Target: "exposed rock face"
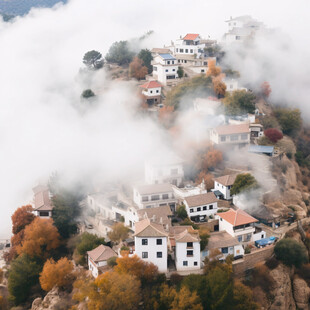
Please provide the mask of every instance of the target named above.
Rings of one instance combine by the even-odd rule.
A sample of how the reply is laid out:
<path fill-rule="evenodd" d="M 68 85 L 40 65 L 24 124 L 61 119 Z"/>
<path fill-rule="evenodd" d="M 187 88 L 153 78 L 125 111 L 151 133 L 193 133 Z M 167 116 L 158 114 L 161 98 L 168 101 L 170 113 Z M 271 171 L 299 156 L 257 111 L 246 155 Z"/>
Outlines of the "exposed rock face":
<path fill-rule="evenodd" d="M 273 291 L 274 299 L 273 303 L 269 309 L 272 310 L 296 310 L 295 302 L 293 297 L 291 281 L 290 274 L 290 269 L 284 265 L 280 264 L 277 268 L 273 269 L 270 273 L 273 278 L 274 278 L 275 282 L 275 286 Z"/>
<path fill-rule="evenodd" d="M 310 309 L 309 305 L 310 289 L 305 281 L 305 280 L 302 279 L 296 276 L 295 277 L 293 281 L 293 291 L 294 297 L 296 304 L 299 309 L 306 310 Z"/>

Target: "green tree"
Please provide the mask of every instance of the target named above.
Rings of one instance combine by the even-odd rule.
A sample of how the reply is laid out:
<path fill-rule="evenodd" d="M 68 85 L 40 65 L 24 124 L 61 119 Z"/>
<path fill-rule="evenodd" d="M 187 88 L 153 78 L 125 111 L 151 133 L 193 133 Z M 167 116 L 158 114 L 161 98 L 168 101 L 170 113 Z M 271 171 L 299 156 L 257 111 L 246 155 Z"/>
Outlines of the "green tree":
<path fill-rule="evenodd" d="M 93 50 L 86 53 L 83 58 L 83 63 L 90 69 L 99 69 L 103 67 L 104 61 L 100 52 Z"/>
<path fill-rule="evenodd" d="M 177 216 L 183 220 L 187 218 L 188 216 L 186 209 L 184 204 L 182 204 L 178 206 L 176 212 Z"/>
<path fill-rule="evenodd" d="M 153 59 L 152 55 L 150 50 L 146 49 L 141 49 L 138 55 L 138 58 L 142 60 L 145 67 L 146 66 L 148 69 L 148 74 L 152 73 L 153 68 L 151 64 L 151 62 Z"/>
<path fill-rule="evenodd" d="M 10 298 L 16 306 L 17 305 L 25 301 L 26 301 L 33 286 L 38 283 L 39 279 L 39 274 L 42 269 L 42 267 L 28 257 L 27 255 L 23 254 L 13 261 L 12 261 L 9 273 L 8 284 L 8 289 L 10 294 Z"/>
<path fill-rule="evenodd" d="M 258 184 L 254 176 L 253 176 L 249 173 L 242 173 L 244 174 L 239 174 L 236 178 L 236 179 L 231 189 L 231 194 L 234 195 L 235 195 L 243 191 L 248 190 L 254 189 L 258 187 Z"/>
<path fill-rule="evenodd" d="M 81 97 L 82 97 L 86 99 L 92 97 L 96 96 L 95 95 L 95 94 L 91 89 L 87 89 L 82 92 Z"/>
<path fill-rule="evenodd" d="M 129 64 L 132 60 L 134 56 L 134 52 L 131 51 L 129 45 L 128 41 L 121 41 L 117 42 L 114 42 L 110 48 L 105 58 L 107 62 L 112 63 L 117 63 L 118 65 L 122 65 Z"/>
<path fill-rule="evenodd" d="M 260 308 L 258 304 L 254 302 L 253 298 L 253 294 L 251 289 L 243 284 L 239 281 L 235 281 L 233 291 L 234 296 L 233 298 L 234 310 L 259 310 Z"/>
<path fill-rule="evenodd" d="M 226 115 L 238 115 L 246 113 L 254 113 L 255 111 L 255 104 L 256 96 L 251 92 L 249 92 L 245 90 L 236 90 L 231 93 L 227 92 L 226 93 L 224 100 L 225 107 L 225 111 Z"/>
<path fill-rule="evenodd" d="M 304 263 L 308 263 L 308 257 L 306 248 L 295 240 L 290 238 L 286 238 L 281 240 L 275 245 L 274 251 L 277 259 L 282 261 L 286 265 L 290 266 L 295 265 L 293 266 L 299 267 Z"/>
<path fill-rule="evenodd" d="M 83 265 L 86 263 L 86 258 L 85 258 L 87 250 L 88 251 L 90 251 L 95 248 L 101 244 L 106 244 L 104 238 L 102 237 L 98 237 L 97 235 L 91 234 L 87 232 L 85 232 L 79 236 L 78 239 L 76 246 L 77 253 L 78 253 L 80 257 L 79 259 L 79 263 Z"/>
<path fill-rule="evenodd" d="M 301 129 L 302 124 L 301 113 L 299 109 L 279 108 L 278 108 L 274 110 L 274 114 L 278 121 L 281 127 L 284 134 L 289 135 L 293 135 Z"/>
<path fill-rule="evenodd" d="M 184 75 L 184 70 L 182 66 L 179 66 L 177 72 L 179 78 L 182 78 Z"/>

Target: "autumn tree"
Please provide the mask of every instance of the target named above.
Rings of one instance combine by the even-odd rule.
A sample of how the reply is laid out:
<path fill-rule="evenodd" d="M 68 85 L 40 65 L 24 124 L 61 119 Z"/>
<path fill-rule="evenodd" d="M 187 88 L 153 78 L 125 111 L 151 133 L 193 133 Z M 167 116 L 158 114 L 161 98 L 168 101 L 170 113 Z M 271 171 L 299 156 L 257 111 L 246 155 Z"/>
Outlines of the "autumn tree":
<path fill-rule="evenodd" d="M 72 280 L 72 276 L 70 279 L 70 275 L 73 270 L 73 263 L 66 258 L 62 258 L 56 262 L 52 259 L 47 260 L 45 263 L 39 279 L 41 287 L 44 291 L 49 291 L 55 286 L 62 288 L 68 285 Z"/>
<path fill-rule="evenodd" d="M 261 85 L 261 91 L 262 95 L 266 98 L 268 98 L 271 92 L 271 88 L 269 83 L 265 81 L 265 83 L 264 81 Z"/>
<path fill-rule="evenodd" d="M 241 192 L 246 191 L 257 188 L 258 186 L 258 184 L 254 176 L 253 176 L 249 173 L 238 174 L 233 185 L 231 189 L 231 195 L 235 195 L 240 193 Z"/>
<path fill-rule="evenodd" d="M 233 293 L 233 309 L 236 310 L 259 310 L 260 308 L 258 304 L 253 300 L 253 293 L 251 289 L 243 284 L 239 281 L 238 280 L 234 282 Z"/>
<path fill-rule="evenodd" d="M 148 69 L 147 67 L 143 65 L 143 61 L 139 58 L 138 57 L 134 57 L 133 61 L 129 64 L 129 73 L 130 77 L 136 78 L 137 80 L 144 79 L 145 79 L 145 77 L 148 73 Z"/>
<path fill-rule="evenodd" d="M 222 72 L 220 67 L 218 66 L 216 66 L 216 60 L 214 59 L 209 59 L 208 62 L 208 69 L 206 73 L 207 76 L 216 77 L 220 75 L 221 73 Z"/>
<path fill-rule="evenodd" d="M 98 276 L 95 281 L 90 281 L 85 279 L 77 281 L 74 286 L 78 290 L 74 295 L 74 300 L 81 301 L 87 300 L 87 308 L 90 310 L 132 310 L 138 309 L 141 298 L 140 285 L 140 281 L 133 276 L 128 274 L 120 274 L 116 272 L 106 272 Z"/>
<path fill-rule="evenodd" d="M 117 261 L 116 259 L 117 264 L 114 268 L 115 272 L 119 273 L 120 274 L 129 274 L 136 277 L 138 279 L 143 283 L 151 282 L 155 281 L 158 275 L 158 267 L 156 266 L 152 263 L 143 261 L 136 255 L 131 256 L 125 255 L 125 256 L 117 258 Z"/>
<path fill-rule="evenodd" d="M 216 149 L 212 149 L 208 151 L 202 158 L 201 168 L 205 171 L 206 171 L 211 168 L 216 168 L 223 160 L 223 155 L 221 151 Z"/>
<path fill-rule="evenodd" d="M 245 113 L 249 113 L 253 114 L 255 111 L 255 105 L 256 97 L 252 92 L 244 90 L 236 90 L 231 93 L 227 92 L 223 101 L 225 106 L 225 113 L 228 115 L 240 115 Z"/>
<path fill-rule="evenodd" d="M 274 108 L 274 115 L 277 119 L 279 123 L 284 134 L 291 135 L 293 135 L 297 133 L 300 129 L 302 125 L 301 113 L 299 109 L 280 108 L 276 108 L 275 110 Z"/>
<path fill-rule="evenodd" d="M 51 256 L 54 250 L 58 248 L 60 244 L 60 237 L 56 227 L 53 224 L 53 219 L 42 219 L 37 216 L 34 221 L 25 228 L 24 237 L 21 246 L 18 246 L 17 249 L 18 254 L 26 254 L 31 258 L 35 257 L 45 259 Z"/>
<path fill-rule="evenodd" d="M 223 98 L 224 97 L 226 92 L 226 88 L 227 88 L 225 83 L 223 82 L 221 77 L 220 76 L 212 79 L 213 83 L 213 88 L 215 93 L 219 98 Z"/>
<path fill-rule="evenodd" d="M 143 64 L 148 68 L 148 74 L 152 73 L 153 67 L 151 63 L 151 62 L 153 59 L 151 51 L 147 49 L 143 49 L 139 51 L 138 58 L 142 60 Z"/>
<path fill-rule="evenodd" d="M 204 172 L 206 171 L 201 171 L 198 175 L 195 180 L 195 183 L 199 185 L 199 183 L 200 185 L 203 181 L 205 185 L 205 189 L 209 191 L 214 188 L 214 180 L 213 182 L 214 177 L 213 174 L 209 173 Z"/>
<path fill-rule="evenodd" d="M 117 243 L 128 238 L 129 228 L 123 225 L 125 224 L 122 223 L 115 223 L 112 227 L 112 231 L 108 232 L 108 236 L 110 239 L 112 241 Z"/>
<path fill-rule="evenodd" d="M 86 53 L 85 54 L 83 58 L 83 63 L 90 69 L 99 69 L 103 67 L 104 61 L 100 52 L 93 50 L 90 51 Z"/>
<path fill-rule="evenodd" d="M 0 285 L 2 283 L 3 279 L 4 273 L 2 268 L 0 268 Z"/>
<path fill-rule="evenodd" d="M 264 135 L 272 142 L 275 143 L 283 138 L 283 136 L 282 132 L 277 129 L 273 128 L 269 128 L 271 129 L 267 129 L 264 131 Z"/>
<path fill-rule="evenodd" d="M 39 265 L 28 256 L 24 254 L 21 255 L 11 263 L 8 281 L 8 289 L 10 294 L 10 298 L 11 298 L 15 305 L 17 305 L 25 301 L 29 296 L 30 291 L 33 286 L 38 283 L 39 275 L 41 270 L 41 266 Z"/>

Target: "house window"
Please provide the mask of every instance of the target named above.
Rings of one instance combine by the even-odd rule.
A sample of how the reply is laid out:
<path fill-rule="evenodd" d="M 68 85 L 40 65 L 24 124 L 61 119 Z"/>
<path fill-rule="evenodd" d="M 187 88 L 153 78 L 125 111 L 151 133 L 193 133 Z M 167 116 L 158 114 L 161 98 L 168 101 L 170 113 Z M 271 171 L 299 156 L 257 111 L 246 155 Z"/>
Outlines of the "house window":
<path fill-rule="evenodd" d="M 221 136 L 221 142 L 225 142 L 226 140 L 226 136 Z"/>
<path fill-rule="evenodd" d="M 241 36 L 236 36 L 236 40 L 241 40 Z"/>
<path fill-rule="evenodd" d="M 175 169 L 171 169 L 171 175 L 177 175 L 178 173 L 178 169 L 177 168 Z"/>
<path fill-rule="evenodd" d="M 152 89 L 151 91 L 150 89 L 150 93 L 153 93 Z"/>
<path fill-rule="evenodd" d="M 180 49 L 180 53 L 183 53 L 184 51 L 184 49 Z"/>
<path fill-rule="evenodd" d="M 162 239 L 156 239 L 156 244 L 158 245 L 162 245 Z"/>
<path fill-rule="evenodd" d="M 204 73 L 206 71 L 203 69 L 201 69 L 201 73 Z"/>
<path fill-rule="evenodd" d="M 230 140 L 233 141 L 237 141 L 238 139 L 238 135 L 231 135 Z"/>
<path fill-rule="evenodd" d="M 153 71 L 157 71 L 157 67 L 155 66 L 153 66 Z"/>
<path fill-rule="evenodd" d="M 142 252 L 142 258 L 148 258 L 148 252 Z"/>
<path fill-rule="evenodd" d="M 187 248 L 193 248 L 193 242 L 187 242 Z"/>
<path fill-rule="evenodd" d="M 44 217 L 42 216 L 49 216 L 49 212 L 47 211 L 41 211 L 39 212 L 40 216 Z"/>
<path fill-rule="evenodd" d="M 197 210 L 197 212 L 201 211 L 201 207 L 198 207 Z"/>
<path fill-rule="evenodd" d="M 193 256 L 193 250 L 187 250 L 187 256 Z"/>
<path fill-rule="evenodd" d="M 148 245 L 148 239 L 142 239 L 142 245 Z"/>
<path fill-rule="evenodd" d="M 167 77 L 165 78 L 170 79 L 175 79 L 175 75 L 167 75 Z"/>
<path fill-rule="evenodd" d="M 243 140 L 247 140 L 248 138 L 248 134 L 241 134 L 241 139 Z"/>
<path fill-rule="evenodd" d="M 184 60 L 184 63 L 187 63 L 187 60 Z"/>
<path fill-rule="evenodd" d="M 179 63 L 182 61 L 178 60 L 178 64 Z"/>
<path fill-rule="evenodd" d="M 168 72 L 168 69 L 166 69 L 165 72 Z"/>
<path fill-rule="evenodd" d="M 252 234 L 247 234 L 246 236 L 246 240 L 247 242 L 251 240 Z"/>
<path fill-rule="evenodd" d="M 170 64 L 170 61 L 167 61 L 167 64 Z"/>
<path fill-rule="evenodd" d="M 172 61 L 172 64 L 174 64 L 174 61 Z"/>
<path fill-rule="evenodd" d="M 185 49 L 185 53 L 188 53 L 188 49 Z"/>
<path fill-rule="evenodd" d="M 213 205 L 209 205 L 209 210 L 212 210 L 213 209 Z"/>
<path fill-rule="evenodd" d="M 221 249 L 221 252 L 224 254 L 228 254 L 228 247 L 225 247 Z"/>
<path fill-rule="evenodd" d="M 193 49 L 190 49 L 190 53 L 193 53 Z"/>
<path fill-rule="evenodd" d="M 203 211 L 207 210 L 207 206 L 203 206 Z"/>
<path fill-rule="evenodd" d="M 178 48 L 176 48 L 176 52 L 178 52 Z"/>
<path fill-rule="evenodd" d="M 163 194 L 162 197 L 162 199 L 169 199 L 169 194 Z"/>
<path fill-rule="evenodd" d="M 193 213 L 194 211 L 194 209 L 190 209 L 190 213 Z"/>
<path fill-rule="evenodd" d="M 194 263 L 194 266 L 197 266 L 198 264 L 198 262 L 196 260 Z"/>
<path fill-rule="evenodd" d="M 183 266 L 188 266 L 188 261 L 183 261 Z"/>
<path fill-rule="evenodd" d="M 238 236 L 238 242 L 242 242 L 242 236 Z"/>
<path fill-rule="evenodd" d="M 156 93 L 159 93 L 159 90 L 156 90 Z"/>
<path fill-rule="evenodd" d="M 162 252 L 157 252 L 157 258 L 162 258 Z"/>
<path fill-rule="evenodd" d="M 148 197 L 149 196 L 142 196 L 142 202 L 147 202 L 149 200 Z"/>
<path fill-rule="evenodd" d="M 174 71 L 175 71 L 175 69 L 171 70 Z"/>
<path fill-rule="evenodd" d="M 152 195 L 151 198 L 152 201 L 159 200 L 160 198 L 160 196 L 158 195 Z"/>

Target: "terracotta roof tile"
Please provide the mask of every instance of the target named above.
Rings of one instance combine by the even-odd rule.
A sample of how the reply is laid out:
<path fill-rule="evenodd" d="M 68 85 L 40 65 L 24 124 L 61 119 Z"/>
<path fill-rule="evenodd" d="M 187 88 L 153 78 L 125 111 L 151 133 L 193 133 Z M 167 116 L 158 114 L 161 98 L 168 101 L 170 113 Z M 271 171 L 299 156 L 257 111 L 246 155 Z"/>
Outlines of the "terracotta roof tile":
<path fill-rule="evenodd" d="M 151 81 L 149 81 L 145 83 L 142 85 L 139 86 L 142 88 L 148 89 L 151 88 L 158 88 L 163 86 L 158 82 L 154 80 Z"/>
<path fill-rule="evenodd" d="M 49 196 L 49 191 L 47 186 L 40 185 L 33 188 L 34 194 L 34 210 L 46 211 L 50 211 L 54 208 L 53 207 L 51 200 Z"/>
<path fill-rule="evenodd" d="M 188 34 L 182 39 L 185 40 L 194 40 L 200 35 L 198 34 Z"/>
<path fill-rule="evenodd" d="M 247 213 L 241 209 L 236 210 L 232 209 L 229 210 L 229 211 L 221 213 L 218 213 L 217 215 L 228 222 L 234 226 L 236 226 L 258 222 L 258 220 L 251 216 Z"/>
<path fill-rule="evenodd" d="M 88 255 L 94 262 L 105 261 L 112 257 L 117 256 L 117 254 L 109 247 L 101 244 L 96 248 L 92 250 L 87 252 Z"/>
<path fill-rule="evenodd" d="M 210 250 L 216 248 L 220 248 L 234 246 L 239 244 L 238 240 L 234 237 L 233 237 L 225 231 L 219 231 L 221 232 L 217 232 L 211 233 L 209 238 L 208 241 L 207 249 Z"/>
<path fill-rule="evenodd" d="M 193 207 L 200 206 L 207 204 L 213 203 L 218 201 L 218 200 L 212 191 L 207 193 L 193 196 L 186 197 L 184 198 L 189 207 Z"/>
<path fill-rule="evenodd" d="M 163 227 L 163 225 L 156 223 L 151 222 L 150 219 L 145 219 L 135 223 L 135 232 L 134 236 L 143 237 L 168 237 L 168 235 L 165 231 Z"/>
<path fill-rule="evenodd" d="M 227 175 L 216 178 L 214 178 L 214 182 L 215 181 L 225 186 L 228 186 L 233 185 L 237 176 L 237 174 L 233 174 L 235 175 Z"/>
<path fill-rule="evenodd" d="M 171 226 L 171 219 L 168 217 L 172 216 L 172 212 L 168 204 L 164 206 L 162 206 L 151 208 L 141 209 L 137 211 L 138 216 L 140 220 L 145 219 L 149 219 L 153 222 L 160 224 Z"/>

